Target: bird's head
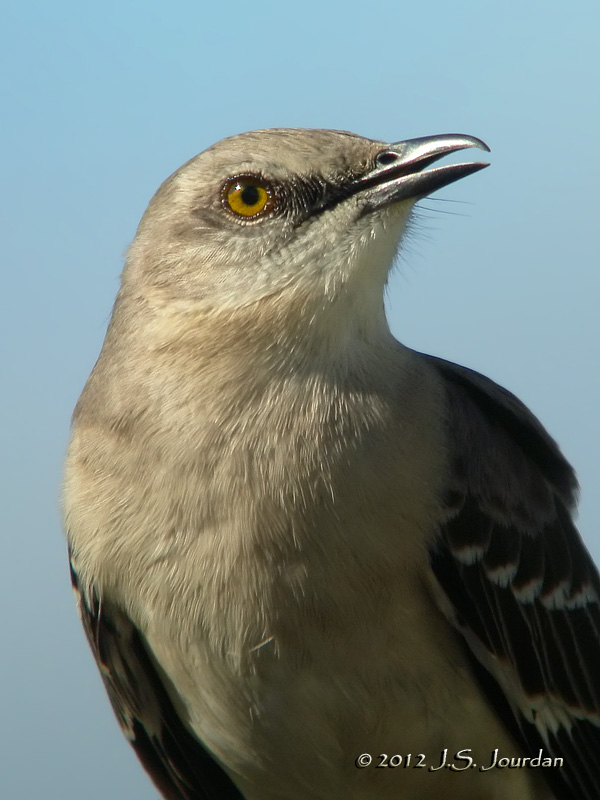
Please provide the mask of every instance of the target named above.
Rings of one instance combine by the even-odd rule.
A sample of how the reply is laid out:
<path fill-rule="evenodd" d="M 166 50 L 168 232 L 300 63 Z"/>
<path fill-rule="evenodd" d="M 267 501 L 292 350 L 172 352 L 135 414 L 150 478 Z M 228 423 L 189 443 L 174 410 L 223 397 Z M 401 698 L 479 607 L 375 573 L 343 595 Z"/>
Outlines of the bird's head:
<path fill-rule="evenodd" d="M 297 307 L 305 319 L 315 319 L 322 310 L 336 306 L 348 313 L 347 301 L 360 302 L 368 315 L 383 307 L 383 287 L 415 201 L 487 165 L 482 163 L 451 164 L 428 169 L 438 158 L 472 146 L 488 150 L 481 140 L 464 135 L 441 135 L 388 144 L 341 131 L 292 129 L 274 129 L 250 132 L 222 140 L 185 164 L 163 183 L 147 208 L 130 251 L 123 286 L 130 284 L 157 303 L 209 313 L 235 312 L 276 296 L 280 308 Z"/>

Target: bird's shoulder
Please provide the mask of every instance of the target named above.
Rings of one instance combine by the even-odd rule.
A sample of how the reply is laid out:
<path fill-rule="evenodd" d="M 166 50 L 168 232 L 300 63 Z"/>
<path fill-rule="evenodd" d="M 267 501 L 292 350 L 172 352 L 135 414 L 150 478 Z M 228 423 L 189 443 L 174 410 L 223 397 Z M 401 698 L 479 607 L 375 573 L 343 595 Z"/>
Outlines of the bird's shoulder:
<path fill-rule="evenodd" d="M 474 491 L 482 491 L 481 481 L 489 476 L 509 478 L 501 472 L 508 465 L 519 473 L 528 474 L 530 482 L 544 482 L 550 491 L 556 493 L 571 511 L 577 502 L 578 485 L 574 470 L 561 452 L 557 444 L 537 418 L 518 397 L 489 378 L 471 369 L 437 357 L 426 355 L 424 357 L 442 379 L 446 402 L 447 416 L 446 420 L 450 452 L 454 467 Z M 507 492 L 515 491 L 516 483 L 503 486 Z M 487 456 L 482 464 L 483 454 Z"/>

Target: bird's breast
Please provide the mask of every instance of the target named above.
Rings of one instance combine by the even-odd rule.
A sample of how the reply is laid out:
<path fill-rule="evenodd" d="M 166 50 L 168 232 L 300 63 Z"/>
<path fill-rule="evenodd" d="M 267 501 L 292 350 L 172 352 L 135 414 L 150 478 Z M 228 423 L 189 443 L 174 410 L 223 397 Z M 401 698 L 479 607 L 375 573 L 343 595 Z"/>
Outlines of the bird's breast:
<path fill-rule="evenodd" d="M 95 420 L 83 413 L 76 424 L 68 460 L 65 506 L 70 541 L 83 583 L 126 611 L 147 640 L 179 712 L 233 776 L 250 800 L 305 800 L 309 798 L 371 800 L 398 797 L 398 782 L 382 781 L 353 763 L 361 755 L 424 753 L 433 760 L 444 747 L 471 746 L 460 733 L 483 701 L 464 671 L 455 642 L 421 582 L 427 563 L 427 543 L 434 532 L 444 469 L 442 431 L 430 422 L 441 418 L 438 395 L 428 376 L 416 374 L 375 386 L 364 380 L 345 385 L 288 379 L 235 393 L 207 396 L 185 384 L 180 392 L 168 385 L 154 413 L 128 414 L 126 427 L 106 413 Z M 404 774 L 405 786 L 418 798 L 419 770 Z M 475 715 L 480 729 L 497 729 L 484 714 Z M 431 781 L 422 797 L 431 797 Z"/>

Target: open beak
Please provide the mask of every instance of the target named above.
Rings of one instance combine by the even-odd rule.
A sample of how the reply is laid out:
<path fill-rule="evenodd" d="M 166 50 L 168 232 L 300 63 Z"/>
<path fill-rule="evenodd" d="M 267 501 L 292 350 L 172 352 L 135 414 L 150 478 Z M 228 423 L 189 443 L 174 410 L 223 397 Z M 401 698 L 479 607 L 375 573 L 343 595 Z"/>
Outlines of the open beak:
<path fill-rule="evenodd" d="M 368 200 L 368 210 L 373 210 L 396 202 L 413 198 L 418 200 L 451 183 L 487 167 L 489 163 L 479 162 L 471 162 L 445 165 L 430 169 L 425 169 L 444 156 L 465 149 L 474 147 L 489 152 L 489 147 L 482 141 L 474 137 L 457 134 L 450 134 L 416 138 L 391 144 L 378 154 L 376 168 L 352 184 L 352 193 L 360 193 Z"/>

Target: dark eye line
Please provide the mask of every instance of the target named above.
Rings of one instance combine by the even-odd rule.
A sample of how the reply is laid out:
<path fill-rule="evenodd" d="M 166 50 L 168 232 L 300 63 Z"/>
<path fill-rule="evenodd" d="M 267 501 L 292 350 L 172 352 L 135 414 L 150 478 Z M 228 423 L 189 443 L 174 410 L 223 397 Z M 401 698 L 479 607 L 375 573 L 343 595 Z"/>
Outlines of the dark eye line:
<path fill-rule="evenodd" d="M 318 192 L 313 192 L 311 205 L 307 210 L 309 216 L 317 216 L 326 211 L 334 207 L 348 198 L 353 194 L 352 187 L 357 177 L 355 174 L 347 173 L 339 176 L 336 181 L 324 179 L 320 177 L 316 178 L 315 182 L 319 187 Z"/>
<path fill-rule="evenodd" d="M 269 217 L 285 215 L 296 225 L 300 225 L 308 218 L 315 217 L 339 204 L 354 194 L 353 186 L 358 178 L 363 176 L 352 173 L 340 175 L 335 181 L 316 174 L 301 177 L 297 176 L 284 183 L 269 178 L 261 174 L 242 173 L 228 177 L 223 186 L 222 192 L 226 192 L 228 186 L 233 186 L 235 181 L 253 183 L 264 188 L 269 192 L 274 201 L 270 213 L 260 218 L 252 218 L 238 220 L 245 223 L 261 222 Z M 258 201 L 258 192 L 255 186 L 249 185 L 242 190 L 241 198 L 249 207 Z"/>

